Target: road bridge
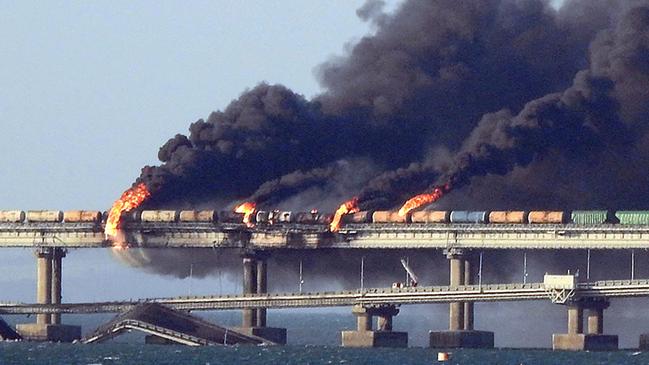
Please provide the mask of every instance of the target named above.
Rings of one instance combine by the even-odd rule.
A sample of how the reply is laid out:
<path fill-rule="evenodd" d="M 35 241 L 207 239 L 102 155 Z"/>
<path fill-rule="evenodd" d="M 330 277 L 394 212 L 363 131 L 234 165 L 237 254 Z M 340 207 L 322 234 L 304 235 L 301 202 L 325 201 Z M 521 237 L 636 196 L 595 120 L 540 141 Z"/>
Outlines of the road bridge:
<path fill-rule="evenodd" d="M 239 224 L 174 222 L 170 223 L 137 222 L 125 224 L 122 230 L 124 240 L 129 246 L 156 249 L 210 248 L 215 249 L 236 249 L 242 254 L 243 282 L 243 296 L 224 297 L 160 299 L 159 303 L 181 310 L 242 309 L 242 327 L 245 334 L 262 337 L 269 334 L 285 337 L 285 329 L 266 327 L 266 308 L 325 306 L 353 306 L 358 325 L 357 330 L 343 335 L 343 344 L 351 346 L 382 346 L 386 344 L 402 346 L 407 343 L 407 334 L 392 332 L 392 317 L 397 314 L 399 305 L 449 302 L 449 331 L 431 333 L 430 344 L 434 347 L 493 347 L 493 333 L 474 330 L 474 302 L 498 300 L 541 300 L 552 294 L 539 284 L 475 286 L 477 275 L 476 251 L 503 249 L 528 250 L 546 249 L 623 250 L 649 248 L 649 225 L 502 224 L 347 224 L 337 233 L 330 233 L 324 225 L 279 224 L 249 227 Z M 363 291 L 311 294 L 267 294 L 267 259 L 274 252 L 282 250 L 324 250 L 329 249 L 442 249 L 449 261 L 449 286 L 412 289 Z M 0 223 L 0 247 L 34 248 L 37 255 L 38 282 L 37 291 L 38 304 L 5 305 L 0 308 L 5 313 L 37 313 L 37 323 L 17 328 L 27 338 L 58 340 L 49 336 L 52 328 L 63 331 L 67 327 L 59 323 L 59 313 L 121 311 L 132 307 L 136 302 L 86 303 L 61 303 L 61 268 L 66 249 L 111 248 L 113 243 L 105 239 L 101 223 Z M 647 282 L 630 281 L 575 287 L 573 292 L 555 291 L 555 300 L 570 303 L 568 337 L 557 336 L 556 348 L 592 349 L 617 347 L 617 337 L 602 335 L 603 311 L 609 297 L 639 296 L 648 295 Z M 590 311 L 588 335 L 583 333 L 583 309 Z M 371 320 L 375 316 L 381 322 L 377 332 L 372 329 Z M 575 295 L 590 299 L 586 308 L 579 300 L 574 302 Z M 77 327 L 67 338 L 80 332 Z"/>
<path fill-rule="evenodd" d="M 270 308 L 302 308 L 313 307 L 403 305 L 460 302 L 484 302 L 507 301 L 550 300 L 558 304 L 612 298 L 649 296 L 649 280 L 612 280 L 583 283 L 578 283 L 575 289 L 559 290 L 547 287 L 544 283 L 519 283 L 452 286 L 435 286 L 400 288 L 375 288 L 360 290 L 310 293 L 286 293 L 204 296 L 187 296 L 171 298 L 154 298 L 121 301 L 55 304 L 10 303 L 0 303 L 0 314 L 89 313 L 123 312 L 143 303 L 158 303 L 177 310 L 190 311 Z"/>

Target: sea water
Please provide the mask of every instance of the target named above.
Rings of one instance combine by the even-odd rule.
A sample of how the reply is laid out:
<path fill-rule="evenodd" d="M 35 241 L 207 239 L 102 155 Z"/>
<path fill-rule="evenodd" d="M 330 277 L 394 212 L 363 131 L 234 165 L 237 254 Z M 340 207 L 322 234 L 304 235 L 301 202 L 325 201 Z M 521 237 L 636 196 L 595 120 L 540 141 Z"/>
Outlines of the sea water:
<path fill-rule="evenodd" d="M 33 364 L 107 365 L 112 364 L 136 365 L 149 364 L 182 364 L 221 365 L 244 364 L 248 365 L 277 364 L 369 364 L 373 365 L 404 364 L 437 364 L 437 350 L 422 348 L 392 349 L 353 349 L 334 346 L 270 346 L 189 347 L 178 345 L 150 345 L 115 343 L 91 345 L 43 343 L 1 343 L 0 348 L 0 363 L 4 365 Z M 499 364 L 525 365 L 542 364 L 579 364 L 583 365 L 606 364 L 649 364 L 649 353 L 626 351 L 604 352 L 553 352 L 549 350 L 518 350 L 497 349 L 493 350 L 459 350 L 450 352 L 450 360 L 445 364 L 473 364 L 480 365 Z"/>
<path fill-rule="evenodd" d="M 440 364 L 437 360 L 438 350 L 426 348 L 426 339 L 431 320 L 423 320 L 418 316 L 401 313 L 396 330 L 404 330 L 409 332 L 410 349 L 353 349 L 340 347 L 340 331 L 354 328 L 356 324 L 352 315 L 343 310 L 339 313 L 317 312 L 272 311 L 269 315 L 269 325 L 287 327 L 289 344 L 285 346 L 228 346 L 190 347 L 179 345 L 144 345 L 142 334 L 132 333 L 118 337 L 108 343 L 87 345 L 77 344 L 15 342 L 0 342 L 0 365 L 27 364 L 62 364 L 66 365 L 113 364 L 211 364 L 373 364 Z M 490 350 L 451 350 L 450 360 L 444 364 L 509 364 L 514 365 L 549 364 L 649 364 L 649 352 L 645 353 L 634 350 L 624 350 L 609 352 L 555 352 L 545 349 L 494 349 Z M 97 315 L 68 315 L 63 317 L 63 323 L 81 325 L 86 335 L 99 325 L 111 319 L 113 314 Z M 199 313 L 215 323 L 227 326 L 237 326 L 240 321 L 240 313 L 235 311 Z M 3 316 L 9 323 L 32 322 L 34 317 L 14 316 Z M 497 339 L 502 337 L 501 332 L 496 329 Z M 529 327 L 520 329 L 529 333 Z M 542 338 L 549 338 L 550 334 L 544 334 Z M 505 346 L 513 339 L 507 339 Z M 550 345 L 548 341 L 540 346 Z"/>

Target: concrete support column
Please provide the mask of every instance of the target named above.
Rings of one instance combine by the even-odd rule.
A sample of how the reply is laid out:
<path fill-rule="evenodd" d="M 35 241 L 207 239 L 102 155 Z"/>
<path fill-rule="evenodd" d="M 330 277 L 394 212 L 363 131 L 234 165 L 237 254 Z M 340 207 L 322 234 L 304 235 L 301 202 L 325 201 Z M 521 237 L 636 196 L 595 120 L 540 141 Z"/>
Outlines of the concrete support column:
<path fill-rule="evenodd" d="M 583 310 L 582 306 L 578 305 L 572 305 L 568 307 L 568 334 L 583 334 Z"/>
<path fill-rule="evenodd" d="M 267 284 L 268 280 L 267 265 L 268 254 L 262 251 L 247 252 L 242 256 L 243 260 L 243 294 L 254 294 L 267 293 Z M 242 324 L 239 330 L 246 335 L 261 337 L 275 344 L 286 344 L 287 334 L 285 328 L 279 328 L 267 327 L 266 318 L 266 308 L 258 308 L 254 309 L 242 309 Z"/>
<path fill-rule="evenodd" d="M 588 334 L 603 334 L 603 315 L 604 307 L 598 307 L 596 308 L 589 308 L 587 314 Z"/>
<path fill-rule="evenodd" d="M 405 332 L 393 332 L 392 327 L 393 317 L 398 314 L 399 310 L 396 306 L 390 305 L 367 306 L 359 305 L 354 305 L 351 312 L 356 316 L 357 324 L 357 329 L 354 331 L 342 331 L 342 345 L 345 347 L 407 347 L 408 339 L 408 334 Z M 373 331 L 372 324 L 372 318 L 377 316 L 377 329 Z"/>
<path fill-rule="evenodd" d="M 243 257 L 243 294 L 255 294 L 257 291 L 257 263 L 254 256 L 247 255 Z M 254 327 L 257 322 L 257 309 L 242 309 L 242 327 Z"/>
<path fill-rule="evenodd" d="M 475 268 L 472 261 L 473 257 L 471 255 L 467 255 L 464 262 L 464 285 L 470 285 L 474 283 L 475 272 Z M 474 330 L 474 302 L 464 302 L 464 330 Z"/>
<path fill-rule="evenodd" d="M 372 331 L 372 317 L 369 313 L 365 312 L 367 313 L 355 313 L 357 318 L 357 331 Z"/>
<path fill-rule="evenodd" d="M 64 249 L 60 248 L 55 248 L 52 252 L 52 273 L 51 302 L 54 304 L 62 304 L 62 260 L 66 253 Z M 51 315 L 51 324 L 61 324 L 61 313 L 55 313 Z"/>
<path fill-rule="evenodd" d="M 45 248 L 39 250 L 36 252 L 37 260 L 37 303 L 42 304 L 52 304 L 52 250 Z M 37 314 L 35 323 L 43 325 L 51 323 L 51 314 Z"/>
<path fill-rule="evenodd" d="M 614 335 L 603 335 L 603 310 L 608 307 L 609 303 L 604 300 L 593 300 L 592 298 L 571 304 L 568 308 L 568 333 L 564 334 L 553 334 L 553 350 L 566 350 L 579 351 L 583 350 L 596 351 L 610 351 L 618 349 L 618 336 Z M 588 319 L 588 326 L 587 333 L 584 333 L 583 322 L 583 312 L 586 308 Z"/>
<path fill-rule="evenodd" d="M 450 261 L 450 286 L 453 287 L 459 286 L 464 284 L 464 260 L 461 254 L 457 253 L 451 253 L 447 255 Z M 462 330 L 464 327 L 464 302 L 454 302 L 449 304 L 449 330 L 453 331 Z"/>
<path fill-rule="evenodd" d="M 368 331 L 372 331 L 372 315 L 371 311 L 367 308 L 361 305 L 354 305 L 352 308 L 352 314 L 356 317 L 357 325 L 357 331 L 359 332 Z"/>
<path fill-rule="evenodd" d="M 57 304 L 61 303 L 62 264 L 62 259 L 65 255 L 65 250 L 61 248 L 40 248 L 35 253 L 37 260 L 37 303 L 42 304 Z M 60 314 L 36 314 L 36 323 L 17 324 L 16 329 L 25 340 L 36 341 L 73 342 L 81 337 L 81 326 L 65 325 L 61 324 Z"/>
<path fill-rule="evenodd" d="M 267 293 L 267 262 L 265 257 L 257 259 L 257 264 L 256 270 L 257 278 L 257 289 L 256 291 L 258 294 Z M 267 312 L 266 308 L 257 308 L 256 319 L 257 320 L 256 327 L 266 327 L 267 323 Z"/>
<path fill-rule="evenodd" d="M 377 329 L 380 331 L 392 331 L 393 327 L 393 316 L 390 314 L 387 315 L 383 314 L 385 315 L 380 315 L 378 316 L 377 325 Z"/>

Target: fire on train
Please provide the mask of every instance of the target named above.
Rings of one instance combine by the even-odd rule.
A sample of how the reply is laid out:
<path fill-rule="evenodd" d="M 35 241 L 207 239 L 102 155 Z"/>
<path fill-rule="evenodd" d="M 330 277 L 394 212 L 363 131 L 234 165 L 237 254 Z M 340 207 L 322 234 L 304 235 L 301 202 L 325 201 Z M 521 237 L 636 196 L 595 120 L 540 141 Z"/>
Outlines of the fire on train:
<path fill-rule="evenodd" d="M 402 217 L 395 211 L 362 211 L 344 216 L 342 220 L 343 224 L 509 224 L 567 224 L 590 225 L 611 224 L 634 225 L 649 225 L 649 211 L 619 211 L 613 212 L 605 210 L 551 211 L 447 211 L 428 210 L 414 212 Z M 126 222 L 157 222 L 161 223 L 188 222 L 243 224 L 243 214 L 229 211 L 202 210 L 198 211 L 192 210 L 139 210 L 123 214 L 122 219 Z M 106 220 L 107 212 L 81 210 L 61 211 L 40 210 L 34 211 L 5 210 L 0 212 L 0 222 L 11 223 L 49 222 L 54 223 L 93 223 L 100 224 Z M 270 211 L 261 210 L 252 215 L 250 222 L 259 225 L 296 224 L 329 225 L 334 215 L 320 213 L 315 210 L 308 212 L 298 212 L 274 210 Z"/>

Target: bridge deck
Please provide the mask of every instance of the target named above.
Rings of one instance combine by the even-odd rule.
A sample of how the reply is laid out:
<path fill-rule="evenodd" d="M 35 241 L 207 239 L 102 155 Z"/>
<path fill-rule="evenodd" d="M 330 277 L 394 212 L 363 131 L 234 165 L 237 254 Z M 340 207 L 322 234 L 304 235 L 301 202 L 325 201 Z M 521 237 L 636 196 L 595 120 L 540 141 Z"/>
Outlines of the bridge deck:
<path fill-rule="evenodd" d="M 255 295 L 234 295 L 144 299 L 137 301 L 123 301 L 92 303 L 67 303 L 55 305 L 14 303 L 0 303 L 0 313 L 9 314 L 52 313 L 81 313 L 122 312 L 144 303 L 159 303 L 174 309 L 191 311 L 202 310 L 218 310 L 252 308 L 280 308 L 313 307 L 389 304 L 404 305 L 410 304 L 443 303 L 462 301 L 509 301 L 532 300 L 549 300 L 552 296 L 542 283 L 515 284 L 504 284 L 474 285 L 456 287 L 440 286 L 395 289 L 389 288 L 379 288 L 351 291 L 312 293 L 286 293 Z M 649 296 L 649 280 L 622 280 L 620 281 L 602 281 L 587 283 L 580 283 L 573 294 L 574 298 L 603 298 Z"/>
<path fill-rule="evenodd" d="M 259 226 L 250 229 L 235 224 L 191 223 L 141 223 L 125 225 L 124 230 L 126 241 L 133 246 L 155 248 L 177 248 L 192 247 L 215 248 L 242 248 L 271 250 L 292 249 L 425 249 L 461 248 L 474 249 L 620 249 L 649 248 L 649 226 L 629 226 L 608 224 L 591 226 L 570 224 L 560 225 L 543 225 L 521 224 L 517 225 L 477 224 L 364 224 L 346 225 L 339 233 L 331 234 L 324 226 L 290 225 Z M 111 243 L 105 239 L 102 226 L 96 224 L 42 223 L 0 223 L 0 247 L 45 247 L 94 248 L 110 247 Z"/>
<path fill-rule="evenodd" d="M 102 342 L 110 339 L 127 330 L 133 329 L 178 343 L 192 346 L 209 345 L 238 344 L 242 343 L 251 344 L 261 344 L 270 342 L 259 337 L 246 335 L 235 330 L 219 326 L 194 316 L 174 310 L 156 303 L 146 303 L 134 306 L 133 308 L 100 327 L 94 332 L 83 340 L 84 343 Z"/>

